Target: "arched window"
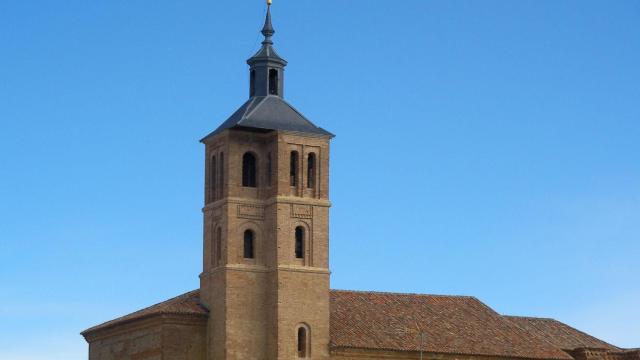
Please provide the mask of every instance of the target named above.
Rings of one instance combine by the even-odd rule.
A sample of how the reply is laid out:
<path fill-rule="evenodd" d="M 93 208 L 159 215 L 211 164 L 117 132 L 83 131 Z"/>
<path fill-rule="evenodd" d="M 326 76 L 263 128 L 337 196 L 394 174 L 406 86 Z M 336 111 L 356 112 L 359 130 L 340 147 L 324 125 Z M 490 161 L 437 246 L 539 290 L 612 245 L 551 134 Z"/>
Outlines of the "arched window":
<path fill-rule="evenodd" d="M 269 94 L 272 95 L 279 95 L 278 86 L 279 86 L 278 81 L 279 83 L 278 76 L 278 70 L 276 69 L 270 69 L 269 72 Z"/>
<path fill-rule="evenodd" d="M 273 168 L 272 161 L 272 156 L 271 152 L 268 153 L 267 162 L 267 186 L 271 186 L 272 184 L 272 166 Z"/>
<path fill-rule="evenodd" d="M 244 258 L 249 259 L 253 259 L 254 257 L 254 234 L 252 230 L 246 230 L 244 233 L 244 248 L 243 255 L 244 253 Z"/>
<path fill-rule="evenodd" d="M 224 154 L 225 153 L 221 152 L 219 158 L 219 184 L 218 189 L 219 193 L 218 198 L 222 198 L 223 194 L 224 182 Z"/>
<path fill-rule="evenodd" d="M 217 166 L 216 157 L 215 155 L 211 157 L 211 161 L 209 165 L 210 169 L 210 177 L 209 181 L 210 187 L 208 195 L 208 202 L 211 202 L 215 200 L 217 195 Z"/>
<path fill-rule="evenodd" d="M 302 326 L 297 329 L 297 346 L 298 358 L 307 358 L 309 355 L 309 350 L 310 346 L 309 345 L 307 327 Z"/>
<path fill-rule="evenodd" d="M 295 230 L 295 254 L 296 258 L 300 259 L 304 258 L 304 228 L 300 226 L 298 226 Z"/>
<path fill-rule="evenodd" d="M 218 227 L 216 231 L 216 242 L 215 246 L 216 256 L 216 262 L 219 266 L 220 265 L 222 260 L 222 231 L 220 227 Z"/>
<path fill-rule="evenodd" d="M 292 151 L 290 155 L 290 185 L 295 187 L 298 183 L 298 152 L 296 151 Z"/>
<path fill-rule="evenodd" d="M 315 153 L 310 153 L 308 154 L 307 165 L 307 188 L 311 189 L 315 188 L 316 180 L 316 157 Z"/>
<path fill-rule="evenodd" d="M 256 77 L 255 70 L 251 70 L 250 73 L 250 97 L 256 96 L 255 95 L 255 83 Z"/>
<path fill-rule="evenodd" d="M 242 180 L 242 185 L 245 187 L 256 187 L 256 160 L 255 156 L 251 153 L 248 152 L 243 155 Z"/>

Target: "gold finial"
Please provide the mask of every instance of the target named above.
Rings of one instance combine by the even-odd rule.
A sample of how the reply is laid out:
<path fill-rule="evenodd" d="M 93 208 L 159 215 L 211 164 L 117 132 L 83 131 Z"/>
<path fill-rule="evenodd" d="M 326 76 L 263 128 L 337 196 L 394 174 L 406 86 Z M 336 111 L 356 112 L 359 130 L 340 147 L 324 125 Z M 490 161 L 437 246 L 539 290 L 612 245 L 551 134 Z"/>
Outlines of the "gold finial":
<path fill-rule="evenodd" d="M 267 4 L 268 6 L 272 5 L 272 0 L 267 0 Z"/>

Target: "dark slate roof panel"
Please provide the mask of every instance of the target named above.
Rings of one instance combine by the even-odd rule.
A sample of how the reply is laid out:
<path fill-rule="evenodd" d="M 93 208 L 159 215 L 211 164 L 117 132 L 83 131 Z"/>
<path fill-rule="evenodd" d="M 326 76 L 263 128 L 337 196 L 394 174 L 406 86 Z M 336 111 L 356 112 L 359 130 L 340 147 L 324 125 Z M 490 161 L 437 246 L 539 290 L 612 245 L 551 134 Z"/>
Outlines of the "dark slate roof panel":
<path fill-rule="evenodd" d="M 228 119 L 213 132 L 201 140 L 204 140 L 227 129 L 236 128 L 251 128 L 267 130 L 277 130 L 294 132 L 333 137 L 333 134 L 315 125 L 292 106 L 281 98 L 277 96 L 268 96 L 264 97 L 254 97 L 250 99 L 245 103 Z"/>
<path fill-rule="evenodd" d="M 272 46 L 263 46 L 257 53 L 248 60 L 248 62 L 263 60 L 267 60 L 276 61 L 284 64 L 288 63 L 280 57 Z"/>

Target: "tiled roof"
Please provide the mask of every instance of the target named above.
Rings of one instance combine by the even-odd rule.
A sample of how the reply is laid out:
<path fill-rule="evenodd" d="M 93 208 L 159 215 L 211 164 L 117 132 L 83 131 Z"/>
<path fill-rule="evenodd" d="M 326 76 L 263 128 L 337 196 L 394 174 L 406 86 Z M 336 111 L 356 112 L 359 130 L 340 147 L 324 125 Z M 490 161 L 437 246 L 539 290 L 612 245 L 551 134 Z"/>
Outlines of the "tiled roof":
<path fill-rule="evenodd" d="M 227 129 L 236 128 L 249 128 L 267 130 L 279 130 L 333 137 L 334 135 L 327 131 L 315 125 L 291 105 L 278 96 L 271 95 L 269 96 L 260 96 L 252 97 L 246 102 L 223 123 L 214 131 L 202 139 L 202 141 Z"/>
<path fill-rule="evenodd" d="M 332 349 L 353 348 L 398 351 L 419 351 L 467 355 L 483 355 L 533 359 L 572 359 L 564 350 L 586 347 L 620 350 L 615 347 L 554 320 L 505 316 L 500 315 L 474 297 L 385 293 L 331 290 L 330 332 Z M 199 289 L 86 330 L 83 335 L 100 330 L 157 315 L 168 314 L 194 316 L 207 316 L 207 310 L 200 304 Z M 423 340 L 421 345 L 421 330 L 423 334 Z"/>
<path fill-rule="evenodd" d="M 556 320 L 552 319 L 528 317 L 506 316 L 506 318 L 515 323 L 527 332 L 547 341 L 564 350 L 573 350 L 579 348 L 595 348 L 617 351 L 621 349 L 614 346 L 569 326 Z"/>
<path fill-rule="evenodd" d="M 199 290 L 195 290 L 157 304 L 116 319 L 101 324 L 88 329 L 82 332 L 83 335 L 94 331 L 108 328 L 114 325 L 142 319 L 157 315 L 166 315 L 170 314 L 200 316 L 207 316 L 208 312 L 200 303 L 199 294 Z"/>
<path fill-rule="evenodd" d="M 568 354 L 545 341 L 529 335 L 519 327 L 473 297 L 424 295 L 345 291 L 331 291 L 331 345 L 335 348 L 363 348 L 385 350 L 418 351 L 422 348 L 426 352 L 458 354 L 488 355 L 536 359 L 572 359 Z M 421 330 L 424 335 L 424 340 L 421 347 Z"/>

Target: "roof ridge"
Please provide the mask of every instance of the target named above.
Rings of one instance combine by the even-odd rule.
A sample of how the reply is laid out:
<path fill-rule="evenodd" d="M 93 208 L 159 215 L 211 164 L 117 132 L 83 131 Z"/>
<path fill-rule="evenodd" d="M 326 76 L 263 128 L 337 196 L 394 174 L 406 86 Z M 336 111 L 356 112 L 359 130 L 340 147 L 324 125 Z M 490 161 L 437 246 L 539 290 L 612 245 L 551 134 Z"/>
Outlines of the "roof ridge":
<path fill-rule="evenodd" d="M 247 108 L 241 118 L 241 120 L 249 117 L 266 101 L 269 96 L 261 96 L 257 97 L 252 97 L 251 102 Z M 252 104 L 258 99 L 259 99 L 255 105 Z M 250 112 L 249 108 L 253 105 L 253 110 L 252 108 Z"/>
<path fill-rule="evenodd" d="M 473 299 L 479 301 L 478 297 L 466 295 L 453 295 L 431 294 L 418 293 L 402 292 L 378 291 L 357 290 L 335 289 L 330 289 L 330 292 L 341 292 L 364 293 L 376 294 L 399 295 L 412 296 L 431 297 L 454 298 L 464 298 Z"/>
<path fill-rule="evenodd" d="M 503 317 L 512 318 L 531 319 L 540 320 L 561 322 L 553 318 L 547 317 L 526 316 L 514 315 L 505 315 L 501 314 Z"/>

